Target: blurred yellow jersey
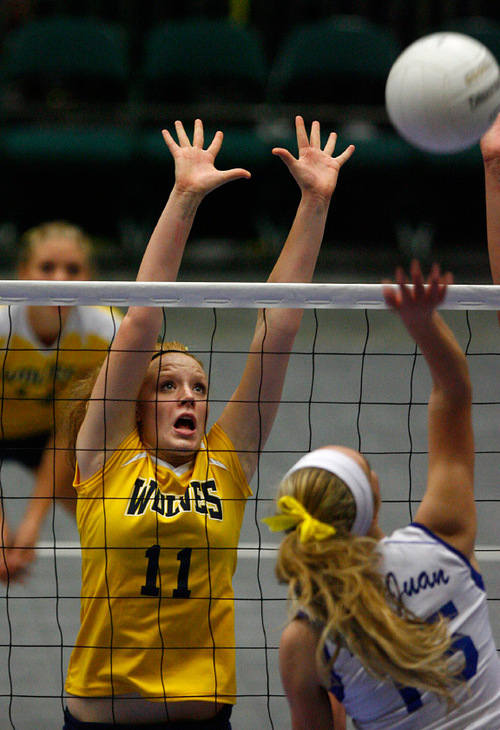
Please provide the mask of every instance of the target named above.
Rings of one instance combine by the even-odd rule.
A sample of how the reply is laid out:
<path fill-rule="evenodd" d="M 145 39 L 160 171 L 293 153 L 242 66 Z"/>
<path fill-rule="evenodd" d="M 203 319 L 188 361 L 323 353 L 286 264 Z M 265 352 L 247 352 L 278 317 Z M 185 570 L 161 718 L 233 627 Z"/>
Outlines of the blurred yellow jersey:
<path fill-rule="evenodd" d="M 96 697 L 137 693 L 150 701 L 213 700 L 234 704 L 236 697 L 233 575 L 236 568 L 238 542 L 246 501 L 251 491 L 232 443 L 216 423 L 204 441 L 193 463 L 175 468 L 147 454 L 136 430 L 126 439 L 101 471 L 85 482 L 79 484 L 77 471 L 75 484 L 78 494 L 77 518 L 82 548 L 82 579 L 81 628 L 70 660 L 66 685 L 67 693 L 79 696 Z"/>
<path fill-rule="evenodd" d="M 122 319 L 122 314 L 105 307 L 83 306 L 73 307 L 57 341 L 48 347 L 38 340 L 30 325 L 25 305 L 0 306 L 0 393 L 2 397 L 2 406 L 0 414 L 0 440 L 24 438 L 53 431 L 58 419 L 58 411 L 66 406 L 66 391 L 75 382 L 97 367 L 104 359 L 109 346 Z"/>

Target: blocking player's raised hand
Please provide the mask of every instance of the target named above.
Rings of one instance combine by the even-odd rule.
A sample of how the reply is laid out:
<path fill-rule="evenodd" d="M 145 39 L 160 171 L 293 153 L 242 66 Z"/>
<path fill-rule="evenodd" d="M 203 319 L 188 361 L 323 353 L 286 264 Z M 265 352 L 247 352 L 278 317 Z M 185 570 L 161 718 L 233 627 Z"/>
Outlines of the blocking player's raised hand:
<path fill-rule="evenodd" d="M 354 145 L 350 145 L 338 156 L 333 157 L 338 135 L 334 132 L 330 133 L 324 147 L 321 146 L 320 124 L 317 120 L 312 122 L 310 135 L 308 136 L 303 118 L 297 115 L 295 122 L 298 151 L 298 158 L 294 157 L 288 149 L 277 147 L 273 149 L 273 153 L 282 159 L 287 166 L 303 193 L 309 192 L 329 200 L 334 192 L 342 165 L 350 158 L 354 151 Z"/>
<path fill-rule="evenodd" d="M 168 130 L 164 129 L 162 135 L 174 159 L 176 186 L 180 192 L 192 193 L 204 196 L 216 188 L 228 182 L 242 178 L 249 179 L 251 173 L 242 168 L 235 168 L 227 170 L 218 170 L 215 166 L 216 157 L 220 150 L 223 142 L 223 135 L 222 131 L 217 131 L 212 140 L 205 149 L 203 122 L 199 118 L 195 122 L 192 143 L 181 121 L 174 122 L 178 140 L 177 143 Z"/>

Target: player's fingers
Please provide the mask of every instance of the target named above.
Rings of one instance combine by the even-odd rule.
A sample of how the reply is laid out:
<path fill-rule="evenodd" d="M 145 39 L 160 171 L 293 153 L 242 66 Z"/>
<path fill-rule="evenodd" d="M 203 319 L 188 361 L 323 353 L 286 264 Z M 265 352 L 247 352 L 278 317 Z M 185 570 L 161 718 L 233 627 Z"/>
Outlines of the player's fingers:
<path fill-rule="evenodd" d="M 320 150 L 321 147 L 320 125 L 318 121 L 313 121 L 311 126 L 310 141 L 310 146 Z"/>
<path fill-rule="evenodd" d="M 446 272 L 444 275 L 440 276 L 439 280 L 437 284 L 437 289 L 436 298 L 439 304 L 446 298 L 447 290 L 449 285 L 453 284 L 453 276 L 450 272 Z"/>
<path fill-rule="evenodd" d="M 432 265 L 429 274 L 427 278 L 427 283 L 431 285 L 435 283 L 439 283 L 441 279 L 441 275 L 440 268 L 439 264 L 435 262 Z"/>
<path fill-rule="evenodd" d="M 351 157 L 355 150 L 355 146 L 351 144 L 350 146 L 339 155 L 335 158 L 336 160 L 339 164 L 341 166 Z"/>
<path fill-rule="evenodd" d="M 297 160 L 287 149 L 283 148 L 273 148 L 272 153 L 273 154 L 281 158 L 285 164 L 289 167 Z"/>
<path fill-rule="evenodd" d="M 337 135 L 335 132 L 331 132 L 328 137 L 327 141 L 324 148 L 324 152 L 331 156 L 332 156 L 335 149 L 336 144 L 337 140 Z"/>
<path fill-rule="evenodd" d="M 409 286 L 409 279 L 403 267 L 399 266 L 396 270 L 395 277 L 396 282 L 399 288 L 399 298 L 400 304 L 407 304 L 411 302 L 413 298 L 413 290 Z"/>
<path fill-rule="evenodd" d="M 196 119 L 194 124 L 193 141 L 193 145 L 202 149 L 204 142 L 204 137 L 203 124 L 201 119 Z"/>
<path fill-rule="evenodd" d="M 248 179 L 251 177 L 251 173 L 245 169 L 241 168 L 234 168 L 232 169 L 223 171 L 219 171 L 221 176 L 222 184 L 241 178 Z"/>
<path fill-rule="evenodd" d="M 413 259 L 410 266 L 410 277 L 414 284 L 419 280 L 423 282 L 423 276 L 420 264 L 418 260 Z"/>
<path fill-rule="evenodd" d="M 384 299 L 387 305 L 391 308 L 398 308 L 400 301 L 400 296 L 398 290 L 392 282 L 384 280 L 382 283 L 382 291 Z"/>
<path fill-rule="evenodd" d="M 175 141 L 170 133 L 167 129 L 163 129 L 162 131 L 162 135 L 165 142 L 167 146 L 172 153 L 178 146 L 178 145 Z"/>
<path fill-rule="evenodd" d="M 441 276 L 441 281 L 444 286 L 448 286 L 453 284 L 454 282 L 454 278 L 452 273 L 450 272 L 445 272 L 445 274 Z"/>
<path fill-rule="evenodd" d="M 222 131 L 218 130 L 214 136 L 214 137 L 207 149 L 214 157 L 217 155 L 220 150 L 223 140 L 224 136 Z"/>
<path fill-rule="evenodd" d="M 427 285 L 430 297 L 436 300 L 438 299 L 441 281 L 440 270 L 438 263 L 433 263 L 430 270 L 429 274 L 427 278 Z"/>
<path fill-rule="evenodd" d="M 411 280 L 413 284 L 414 290 L 414 298 L 421 298 L 425 295 L 424 280 L 420 264 L 417 260 L 412 260 L 410 268 L 410 274 Z"/>
<path fill-rule="evenodd" d="M 396 282 L 399 286 L 408 284 L 408 278 L 402 266 L 398 266 L 396 269 L 395 274 L 395 280 Z"/>
<path fill-rule="evenodd" d="M 445 298 L 448 285 L 453 282 L 453 278 L 449 271 L 442 275 L 438 263 L 433 263 L 428 279 L 430 295 L 436 303 L 441 303 Z"/>
<path fill-rule="evenodd" d="M 297 115 L 295 119 L 297 143 L 299 152 L 304 148 L 309 146 L 309 139 L 308 139 L 304 121 L 302 116 Z"/>
<path fill-rule="evenodd" d="M 184 147 L 187 146 L 191 146 L 191 144 L 188 136 L 181 121 L 176 120 L 174 124 L 179 142 L 179 145 Z"/>

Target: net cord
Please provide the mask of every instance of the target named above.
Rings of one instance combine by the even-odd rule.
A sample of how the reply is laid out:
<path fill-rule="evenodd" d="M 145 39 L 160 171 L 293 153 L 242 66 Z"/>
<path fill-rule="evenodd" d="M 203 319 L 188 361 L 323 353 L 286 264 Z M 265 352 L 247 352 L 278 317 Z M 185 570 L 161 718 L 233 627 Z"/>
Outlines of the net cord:
<path fill-rule="evenodd" d="M 312 309 L 386 309 L 382 284 L 361 284 L 353 283 L 331 284 L 314 284 L 286 283 L 278 284 L 238 282 L 230 283 L 196 282 L 132 282 L 110 281 L 74 282 L 6 280 L 0 282 L 0 305 L 12 305 L 17 304 L 69 306 L 78 305 L 100 305 L 126 307 L 131 305 L 198 308 L 277 308 L 282 307 Z M 449 285 L 445 300 L 439 307 L 446 310 L 500 310 L 500 285 Z"/>

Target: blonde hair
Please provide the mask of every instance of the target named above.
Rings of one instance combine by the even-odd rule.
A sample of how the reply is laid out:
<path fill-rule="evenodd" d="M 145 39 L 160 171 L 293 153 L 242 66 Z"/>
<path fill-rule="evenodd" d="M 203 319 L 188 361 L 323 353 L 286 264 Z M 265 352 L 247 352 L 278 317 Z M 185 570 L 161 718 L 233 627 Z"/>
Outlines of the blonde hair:
<path fill-rule="evenodd" d="M 69 447 L 68 452 L 70 461 L 73 467 L 76 462 L 75 451 L 78 434 L 83 423 L 96 381 L 103 364 L 101 364 L 90 372 L 83 378 L 77 381 L 71 388 L 67 396 L 68 404 L 63 415 L 65 430 L 68 435 L 68 439 Z M 180 352 L 187 355 L 196 361 L 205 372 L 204 367 L 202 362 L 189 352 L 187 347 L 178 341 L 172 341 L 168 342 L 159 342 L 156 346 L 156 352 L 151 359 L 159 357 L 162 353 L 175 352 Z"/>
<path fill-rule="evenodd" d="M 33 253 L 37 246 L 51 238 L 60 237 L 75 241 L 81 247 L 85 254 L 89 264 L 89 268 L 93 268 L 94 263 L 93 258 L 93 246 L 91 238 L 79 227 L 68 222 L 60 220 L 43 223 L 26 231 L 19 239 L 18 258 L 18 265 L 23 266 L 28 264 Z"/>
<path fill-rule="evenodd" d="M 157 352 L 153 355 L 152 359 L 160 357 L 163 353 L 176 352 L 180 353 L 185 354 L 194 360 L 202 369 L 205 373 L 205 368 L 203 362 L 191 353 L 190 354 L 188 347 L 178 341 L 171 341 L 167 342 L 158 342 L 156 348 Z"/>
<path fill-rule="evenodd" d="M 324 662 L 324 647 L 327 639 L 333 640 L 337 648 L 331 660 L 332 666 L 343 644 L 360 659 L 368 672 L 379 679 L 386 680 L 388 676 L 398 684 L 436 693 L 453 705 L 451 690 L 457 683 L 456 675 L 464 668 L 450 669 L 448 654 L 451 644 L 445 620 L 440 618 L 431 624 L 412 614 L 388 593 L 380 568 L 381 555 L 377 550 L 377 541 L 369 537 L 358 537 L 350 533 L 357 509 L 352 494 L 344 482 L 334 475 L 318 468 L 305 468 L 291 474 L 282 481 L 278 497 L 290 495 L 296 498 L 313 517 L 336 528 L 336 534 L 320 541 L 301 542 L 297 530 L 290 531 L 284 538 L 279 549 L 276 570 L 278 580 L 289 585 L 290 616 L 294 617 L 300 609 L 306 611 L 311 620 L 323 626 L 317 650 L 317 663 Z"/>

